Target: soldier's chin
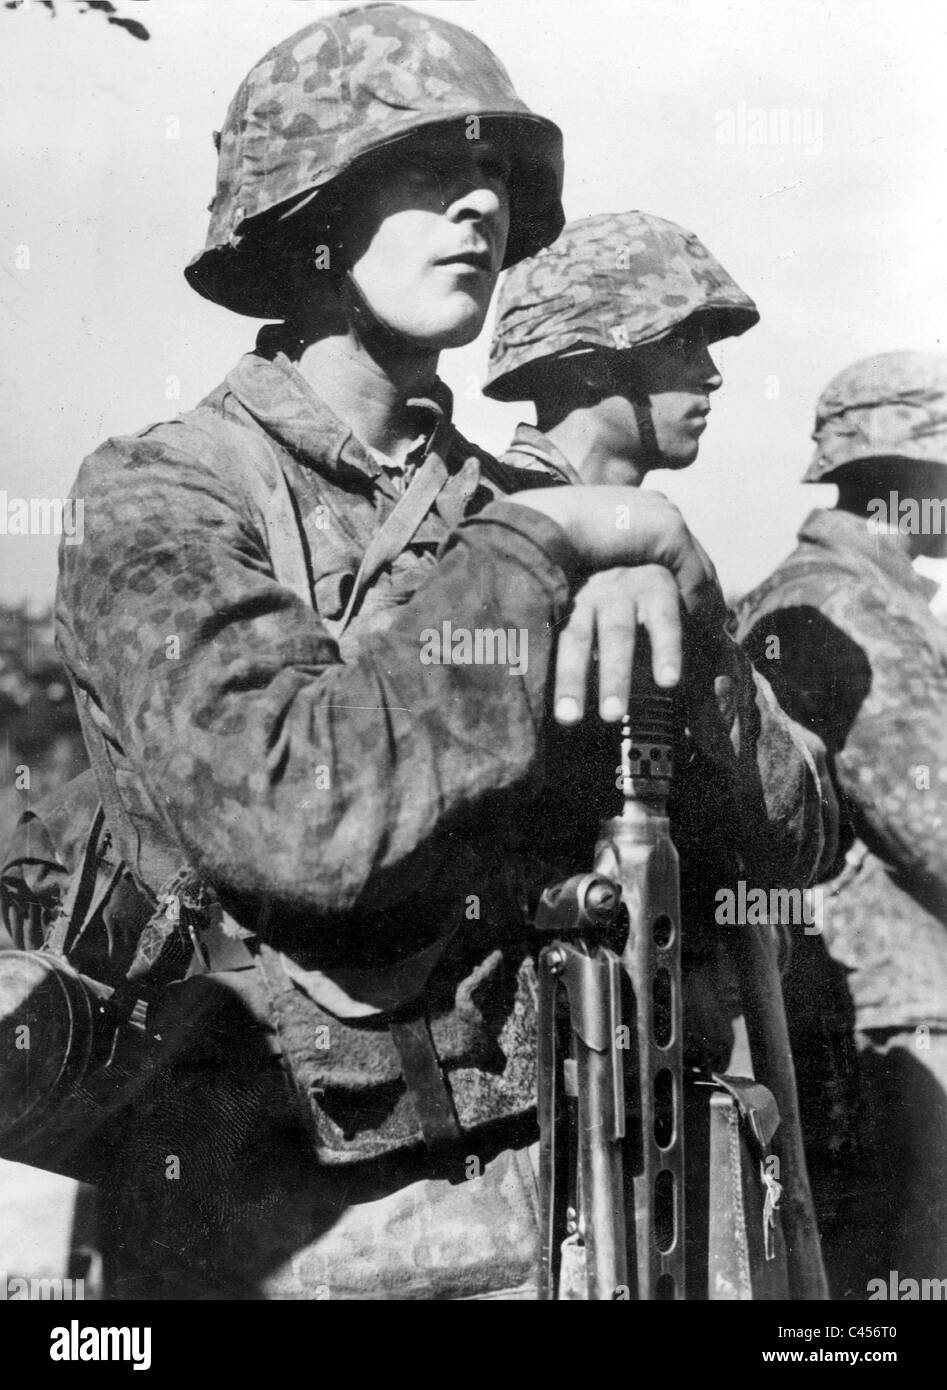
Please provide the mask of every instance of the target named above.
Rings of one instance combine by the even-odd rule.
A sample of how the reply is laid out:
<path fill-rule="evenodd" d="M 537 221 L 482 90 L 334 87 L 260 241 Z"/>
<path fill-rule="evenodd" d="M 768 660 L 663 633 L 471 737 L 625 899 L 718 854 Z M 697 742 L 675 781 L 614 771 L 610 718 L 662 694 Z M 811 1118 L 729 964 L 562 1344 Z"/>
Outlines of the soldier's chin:
<path fill-rule="evenodd" d="M 472 296 L 465 294 L 452 295 L 450 304 L 431 321 L 425 337 L 429 347 L 438 350 L 462 347 L 474 341 L 479 335 L 485 321 L 489 301 L 482 303 Z"/>
<path fill-rule="evenodd" d="M 697 458 L 699 451 L 699 442 L 695 439 L 688 439 L 678 442 L 672 450 L 662 450 L 662 461 L 660 467 L 674 471 L 678 471 L 689 467 Z"/>

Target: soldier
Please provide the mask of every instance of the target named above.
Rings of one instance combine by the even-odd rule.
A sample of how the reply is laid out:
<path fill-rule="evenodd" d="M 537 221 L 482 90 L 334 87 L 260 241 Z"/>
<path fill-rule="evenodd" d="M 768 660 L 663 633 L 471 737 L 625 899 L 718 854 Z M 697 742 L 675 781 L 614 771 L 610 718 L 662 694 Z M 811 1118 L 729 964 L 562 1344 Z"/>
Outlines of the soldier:
<path fill-rule="evenodd" d="M 528 913 L 556 858 L 543 818 L 566 805 L 576 832 L 571 863 L 585 862 L 597 812 L 562 791 L 547 711 L 558 633 L 573 665 L 579 632 L 600 630 L 599 703 L 606 720 L 619 720 L 626 705 L 635 620 L 650 632 L 656 680 L 677 684 L 682 664 L 679 603 L 689 614 L 693 674 L 720 800 L 708 815 L 737 816 L 759 873 L 792 879 L 812 872 L 825 845 L 813 764 L 745 664 L 731 703 L 720 708 L 712 698 L 724 607 L 711 565 L 673 507 L 625 488 L 561 488 L 552 475 L 504 467 L 460 438 L 436 374 L 438 351 L 474 340 L 499 271 L 550 241 L 561 228 L 559 131 L 516 97 L 500 64 L 479 41 L 454 25 L 389 4 L 349 10 L 312 24 L 273 49 L 250 72 L 232 103 L 219 143 L 219 180 L 206 249 L 188 267 L 190 284 L 219 305 L 275 320 L 225 381 L 188 415 L 107 443 L 83 464 L 75 489 L 87 501 L 85 543 L 62 554 L 56 623 L 112 837 L 143 892 L 158 905 L 138 952 L 155 955 L 152 932 L 193 926 L 208 991 L 229 980 L 230 1004 L 201 1027 L 182 1063 L 165 1069 L 116 1138 L 107 1193 L 113 1293 L 145 1297 L 472 1298 L 534 1296 L 536 1233 L 534 1181 L 535 999 Z M 171 1040 L 188 1024 L 199 973 L 153 1027 Z M 292 1078 L 297 1109 L 275 1084 L 272 1053 Z"/>
<path fill-rule="evenodd" d="M 708 346 L 723 337 L 740 335 L 759 321 L 756 306 L 694 234 L 662 218 L 636 211 L 596 215 L 568 224 L 556 242 L 506 273 L 500 288 L 484 394 L 497 400 L 531 400 L 537 412 L 537 427 L 520 422 L 503 460 L 509 464 L 543 469 L 571 484 L 625 483 L 637 487 L 652 468 L 685 468 L 695 460 L 710 409 L 710 395 L 722 384 Z M 695 787 L 685 775 L 676 795 L 676 839 L 692 872 L 684 877 L 691 896 L 690 921 L 713 920 L 713 891 L 719 886 L 721 855 L 705 855 L 707 826 L 687 812 L 695 798 Z M 698 1015 L 691 1033 L 706 1055 L 713 1019 L 712 995 L 722 991 L 714 970 L 712 989 L 705 988 L 711 941 L 691 937 L 687 1002 Z M 581 767 L 591 765 L 586 736 L 566 743 Z M 575 690 L 558 689 L 559 699 L 574 698 L 573 717 L 578 720 L 582 706 L 581 680 Z M 699 888 L 692 871 L 699 864 L 712 871 Z M 699 785 L 708 774 L 701 766 L 694 780 Z"/>
<path fill-rule="evenodd" d="M 817 403 L 816 452 L 803 482 L 838 484 L 836 507 L 812 511 L 801 527 L 797 549 L 739 606 L 737 631 L 746 649 L 765 669 L 784 707 L 825 743 L 842 810 L 841 861 L 821 889 L 824 934 L 808 939 L 795 960 L 789 1003 L 803 1071 L 801 1089 L 830 1275 L 837 1297 L 867 1299 L 874 1277 L 888 1285 L 891 1270 L 914 1279 L 941 1277 L 947 1269 L 947 846 L 947 640 L 928 603 L 937 586 L 913 569 L 916 557 L 947 554 L 947 356 L 920 352 L 892 352 L 861 360 L 834 377 Z M 852 1069 L 856 1069 L 861 1117 L 853 1134 Z"/>
<path fill-rule="evenodd" d="M 710 396 L 722 383 L 708 349 L 713 342 L 743 333 L 760 320 L 755 305 L 695 235 L 664 219 L 635 211 L 594 216 L 569 224 L 555 243 L 506 275 L 500 289 L 485 394 L 500 401 L 529 400 L 536 406 L 537 427 L 519 424 L 505 460 L 527 465 L 534 459 L 572 483 L 624 482 L 637 487 L 652 468 L 681 469 L 694 462 L 710 409 Z"/>
<path fill-rule="evenodd" d="M 538 424 L 519 424 L 503 462 L 549 470 L 570 484 L 640 484 L 653 468 L 683 469 L 695 461 L 710 410 L 710 398 L 723 382 L 708 348 L 722 338 L 740 335 L 759 321 L 756 305 L 693 233 L 654 215 L 634 211 L 593 216 L 568 224 L 555 243 L 512 269 L 501 282 L 484 394 L 495 399 L 532 401 Z M 730 1027 L 741 1011 L 727 940 L 705 926 L 714 922 L 718 891 L 747 876 L 739 833 L 731 838 L 731 825 L 712 826 L 705 812 L 712 771 L 685 743 L 670 806 L 674 836 L 682 863 L 682 910 L 686 924 L 683 986 L 685 1035 L 690 1063 L 705 1070 L 748 1069 L 742 1023 Z M 560 760 L 579 771 L 597 767 L 605 755 L 595 745 L 599 731 L 588 727 L 561 741 Z M 565 690 L 560 659 L 557 697 L 575 696 L 576 719 L 582 707 L 581 677 Z M 790 1060 L 780 1085 L 787 1110 L 795 1112 L 796 1098 Z M 797 1167 L 805 1163 L 798 1146 L 784 1156 Z M 725 671 L 734 654 L 720 652 L 718 671 Z M 827 794 L 826 821 L 834 823 L 836 811 Z M 782 934 L 785 947 L 793 934 L 787 924 Z M 700 730 L 691 711 L 690 731 Z"/>

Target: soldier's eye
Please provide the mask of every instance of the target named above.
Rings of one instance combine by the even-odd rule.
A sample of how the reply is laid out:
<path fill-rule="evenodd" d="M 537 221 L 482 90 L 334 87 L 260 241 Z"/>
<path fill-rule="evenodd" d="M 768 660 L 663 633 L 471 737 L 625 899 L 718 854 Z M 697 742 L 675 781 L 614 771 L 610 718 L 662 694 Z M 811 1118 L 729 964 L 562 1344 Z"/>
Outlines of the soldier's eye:
<path fill-rule="evenodd" d="M 702 350 L 708 343 L 706 331 L 700 324 L 694 324 L 686 327 L 682 332 L 682 349 L 689 354 Z"/>
<path fill-rule="evenodd" d="M 480 169 L 482 174 L 497 181 L 505 183 L 509 181 L 512 171 L 512 165 L 509 158 L 501 154 L 494 154 L 480 161 Z"/>

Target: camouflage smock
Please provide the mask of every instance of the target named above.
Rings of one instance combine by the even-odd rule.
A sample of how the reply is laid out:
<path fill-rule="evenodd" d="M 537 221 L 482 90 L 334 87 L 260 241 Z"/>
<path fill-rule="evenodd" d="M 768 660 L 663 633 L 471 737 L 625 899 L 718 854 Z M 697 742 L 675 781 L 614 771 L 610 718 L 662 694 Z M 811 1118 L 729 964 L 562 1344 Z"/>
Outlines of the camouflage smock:
<path fill-rule="evenodd" d="M 857 1028 L 947 1027 L 947 634 L 928 606 L 936 585 L 917 573 L 896 538 L 870 534 L 866 519 L 838 510 L 815 510 L 800 529 L 798 548 L 738 608 L 737 633 L 749 654 L 765 670 L 785 710 L 818 734 L 827 747 L 842 808 L 851 823 L 846 845 L 857 835 L 870 851 L 857 875 L 835 896 L 829 883 L 824 901 L 824 944 L 845 972 Z"/>
<path fill-rule="evenodd" d="M 446 388 L 420 408 L 448 465 L 449 481 L 411 545 L 374 586 L 339 648 L 330 633 L 366 545 L 399 499 L 392 481 L 267 336 L 195 411 L 130 437 L 109 440 L 82 465 L 74 492 L 85 501 L 85 541 L 62 551 L 56 627 L 114 833 L 128 864 L 152 892 L 186 860 L 213 886 L 236 921 L 262 933 L 302 974 L 343 972 L 362 963 L 395 974 L 403 958 L 448 937 L 421 999 L 470 1153 L 502 1123 L 533 1114 L 535 1090 L 534 950 L 524 909 L 548 876 L 588 868 L 600 815 L 616 811 L 614 730 L 600 743 L 602 778 L 561 752 L 573 735 L 547 720 L 546 701 L 554 642 L 581 576 L 563 530 L 538 513 L 503 500 L 501 493 L 553 480 L 554 473 L 506 468 L 466 443 L 451 425 Z M 224 1038 L 202 1072 L 173 1076 L 119 1135 L 111 1207 L 127 1261 L 146 1265 L 143 1285 L 201 1289 L 253 1282 L 267 1262 L 267 1233 L 306 1200 L 314 1178 L 307 1149 L 251 1064 L 251 1048 Z M 761 685 L 751 685 L 731 732 L 731 754 L 688 803 L 692 834 L 709 860 L 726 857 L 735 838 L 755 881 L 800 882 L 812 875 L 824 846 L 818 785 L 810 759 Z M 339 1019 L 291 983 L 276 1001 L 281 1037 L 313 1119 L 315 1155 L 344 1198 L 346 1165 L 417 1146 L 422 1136 L 384 1015 Z M 283 465 L 310 546 L 313 607 L 277 582 L 253 488 L 251 441 L 268 440 Z M 499 665 L 426 665 L 419 660 L 420 633 L 445 621 L 457 628 L 516 628 L 528 633 L 528 667 L 520 676 Z M 181 1182 L 166 1181 L 167 1154 L 181 1156 Z M 752 808 L 736 832 L 734 806 Z"/>

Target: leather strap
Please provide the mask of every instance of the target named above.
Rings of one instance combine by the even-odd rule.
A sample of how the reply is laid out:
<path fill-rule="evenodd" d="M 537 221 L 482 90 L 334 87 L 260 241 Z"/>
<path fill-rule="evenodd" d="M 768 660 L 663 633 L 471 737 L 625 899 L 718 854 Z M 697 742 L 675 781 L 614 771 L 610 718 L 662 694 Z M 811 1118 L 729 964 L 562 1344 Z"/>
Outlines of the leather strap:
<path fill-rule="evenodd" d="M 425 460 L 383 525 L 373 538 L 362 558 L 344 614 L 336 626 L 337 639 L 342 635 L 357 612 L 365 593 L 381 570 L 399 556 L 410 542 L 438 496 L 448 478 L 446 463 L 439 451 L 431 447 Z"/>
<path fill-rule="evenodd" d="M 752 1078 L 712 1073 L 712 1081 L 732 1095 L 749 1127 L 751 1133 L 758 1146 L 761 1156 L 765 1156 L 780 1123 L 778 1107 L 772 1092 L 766 1087 Z"/>
<path fill-rule="evenodd" d="M 284 469 L 264 431 L 255 431 L 225 417 L 217 417 L 217 423 L 239 434 L 240 448 L 253 450 L 255 467 L 249 471 L 252 496 L 264 514 L 270 555 L 277 580 L 312 607 L 312 591 L 309 558 L 302 525 Z M 403 553 L 436 500 L 448 478 L 448 468 L 439 447 L 445 426 L 439 421 L 431 437 L 423 463 L 363 555 L 344 614 L 338 622 L 326 623 L 338 641 L 354 618 L 366 593 L 381 570 Z"/>
<path fill-rule="evenodd" d="M 390 1021 L 389 1027 L 390 1034 L 400 1056 L 405 1083 L 414 1102 L 425 1143 L 430 1150 L 442 1148 L 459 1140 L 462 1134 L 450 1092 L 435 1051 L 427 1019 L 423 1016 L 407 1020 Z"/>
<path fill-rule="evenodd" d="M 253 465 L 245 474 L 252 497 L 264 516 L 269 553 L 277 581 L 297 595 L 308 607 L 312 607 L 312 590 L 309 558 L 302 525 L 284 470 L 264 431 L 252 429 L 224 416 L 214 416 L 215 429 L 229 431 L 237 444 L 240 455 L 248 450 L 253 454 Z"/>
<path fill-rule="evenodd" d="M 120 860 L 107 875 L 99 875 L 99 853 L 105 825 L 104 807 L 99 803 L 87 836 L 78 872 L 73 875 L 66 898 L 49 934 L 46 949 L 63 957 L 77 945 L 88 925 L 105 906 L 124 869 L 124 865 Z"/>
<path fill-rule="evenodd" d="M 632 396 L 631 401 L 639 434 L 641 462 L 652 468 L 660 468 L 663 463 L 663 457 L 656 436 L 650 400 L 647 396 Z"/>
<path fill-rule="evenodd" d="M 782 1186 L 767 1164 L 771 1142 L 781 1122 L 776 1102 L 768 1088 L 748 1077 L 712 1074 L 711 1080 L 720 1088 L 710 1102 L 709 1247 L 709 1274 L 708 1297 L 711 1301 L 773 1296 L 763 1291 L 767 1266 L 782 1254 L 776 1238 Z M 758 1208 L 753 1202 L 760 1236 L 753 1236 L 750 1212 L 744 1201 L 744 1178 L 748 1179 L 755 1160 L 761 1190 Z M 744 1123 L 743 1136 L 752 1140 L 746 1174 L 741 1143 L 740 1116 Z M 782 1282 L 785 1278 L 784 1258 L 782 1264 L 768 1277 Z M 762 1266 L 756 1252 L 762 1249 Z"/>

